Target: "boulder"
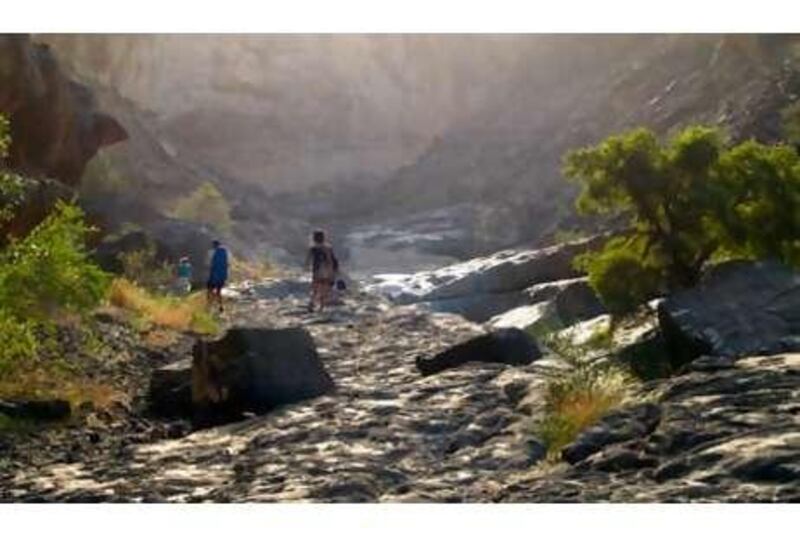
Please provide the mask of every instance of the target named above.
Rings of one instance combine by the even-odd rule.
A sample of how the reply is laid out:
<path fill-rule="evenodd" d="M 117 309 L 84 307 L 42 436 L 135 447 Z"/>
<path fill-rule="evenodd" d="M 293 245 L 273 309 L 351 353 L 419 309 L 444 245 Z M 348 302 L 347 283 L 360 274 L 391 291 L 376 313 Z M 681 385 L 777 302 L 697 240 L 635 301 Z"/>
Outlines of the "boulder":
<path fill-rule="evenodd" d="M 713 267 L 696 287 L 671 295 L 658 306 L 659 325 L 678 363 L 685 363 L 704 354 L 733 358 L 758 355 L 767 355 L 800 349 L 800 274 L 776 262 L 733 261 Z"/>
<path fill-rule="evenodd" d="M 501 363 L 513 365 L 526 365 L 540 358 L 542 354 L 535 341 L 522 330 L 515 328 L 507 328 L 486 333 L 459 344 L 431 357 L 417 357 L 415 362 L 418 370 L 424 376 L 433 374 L 471 362 L 484 362 Z"/>
<path fill-rule="evenodd" d="M 154 370 L 151 376 L 148 397 L 150 411 L 157 416 L 170 417 L 191 417 L 193 411 L 192 404 L 192 358 L 187 358 Z"/>
<path fill-rule="evenodd" d="M 302 328 L 271 329 L 249 328 L 233 328 L 222 339 L 210 342 L 200 340 L 195 344 L 191 358 L 160 369 L 153 374 L 149 395 L 151 409 L 156 413 L 182 416 L 190 413 L 200 425 L 239 418 L 244 411 L 262 413 L 279 406 L 293 403 L 331 392 L 335 386 L 320 360 L 312 337 Z"/>
<path fill-rule="evenodd" d="M 537 284 L 518 294 L 526 300 L 527 305 L 519 306 L 493 317 L 489 321 L 490 326 L 495 328 L 510 327 L 518 327 L 526 330 L 535 335 L 544 332 L 551 332 L 601 315 L 607 311 L 596 296 L 584 277 Z"/>
<path fill-rule="evenodd" d="M 384 277 L 371 287 L 376 291 L 382 293 L 399 303 L 414 303 L 486 294 L 506 293 L 520 291 L 538 283 L 577 277 L 577 273 L 571 264 L 576 255 L 598 247 L 605 241 L 604 235 L 572 242 L 535 250 L 505 250 L 486 257 L 482 257 L 434 270 L 406 276 L 395 275 L 390 278 Z"/>
<path fill-rule="evenodd" d="M 500 329 L 512 327 L 522 329 L 527 331 L 535 337 L 538 333 L 552 331 L 564 327 L 558 316 L 554 304 L 550 301 L 544 301 L 533 304 L 517 307 L 491 318 L 488 323 L 489 326 L 496 329 Z"/>

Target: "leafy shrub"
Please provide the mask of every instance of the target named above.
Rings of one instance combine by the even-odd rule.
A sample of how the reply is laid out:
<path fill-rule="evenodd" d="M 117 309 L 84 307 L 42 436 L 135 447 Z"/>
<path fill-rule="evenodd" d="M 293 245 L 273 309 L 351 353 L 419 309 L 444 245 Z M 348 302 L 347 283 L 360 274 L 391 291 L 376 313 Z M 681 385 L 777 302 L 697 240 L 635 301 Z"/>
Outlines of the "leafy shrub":
<path fill-rule="evenodd" d="M 581 185 L 577 206 L 581 213 L 627 217 L 630 236 L 627 241 L 614 240 L 600 251 L 584 255 L 579 262 L 590 275 L 590 281 L 602 300 L 618 310 L 627 310 L 654 294 L 659 289 L 672 290 L 695 285 L 708 261 L 721 256 L 762 258 L 774 257 L 792 265 L 800 265 L 800 155 L 785 146 L 767 146 L 751 140 L 731 148 L 726 145 L 721 132 L 713 128 L 692 125 L 662 144 L 652 132 L 643 128 L 610 137 L 595 146 L 572 151 L 565 155 L 564 174 Z"/>
<path fill-rule="evenodd" d="M 19 362 L 20 360 L 31 359 L 35 357 L 38 345 L 33 326 L 31 322 L 24 320 L 20 320 L 10 315 L 2 309 L 0 309 L 0 346 L 2 346 L 2 350 L 0 350 L 0 374 L 6 374 L 11 366 Z"/>
<path fill-rule="evenodd" d="M 166 261 L 159 262 L 156 256 L 157 254 L 155 244 L 149 241 L 145 248 L 121 253 L 117 256 L 122 266 L 122 273 L 125 278 L 132 281 L 150 290 L 162 289 L 170 283 L 172 279 L 172 266 Z"/>
<path fill-rule="evenodd" d="M 102 299 L 108 276 L 89 260 L 83 240 L 91 230 L 84 222 L 80 208 L 59 202 L 52 214 L 23 239 L 12 243 L 2 254 L 4 264 L 0 272 L 1 285 L 0 300 L 5 308 L 12 311 L 17 317 L 49 318 L 51 310 L 58 309 L 81 312 L 91 309 Z"/>
<path fill-rule="evenodd" d="M 219 190 L 210 181 L 201 185 L 187 197 L 179 201 L 175 207 L 173 214 L 176 218 L 209 225 L 222 232 L 230 231 L 232 224 L 230 213 L 231 209 L 227 201 Z"/>
<path fill-rule="evenodd" d="M 104 298 L 110 277 L 90 260 L 84 241 L 92 229 L 84 223 L 83 212 L 76 206 L 59 202 L 52 213 L 29 234 L 21 240 L 14 241 L 0 253 L 0 306 L 11 316 L 19 320 L 47 320 L 61 312 L 82 314 L 92 309 Z"/>
<path fill-rule="evenodd" d="M 649 258 L 630 244 L 630 239 L 619 238 L 611 240 L 600 254 L 584 254 L 576 258 L 576 265 L 588 273 L 588 282 L 608 311 L 616 315 L 624 314 L 633 311 L 640 303 L 656 297 L 661 290 L 662 279 L 658 265 L 645 263 Z"/>
<path fill-rule="evenodd" d="M 790 265 L 800 266 L 800 157 L 795 150 L 787 146 L 768 146 L 752 141 L 747 141 L 731 149 L 722 156 L 720 162 L 720 185 L 728 192 L 726 205 L 719 210 L 721 222 L 718 229 L 721 235 L 721 251 L 730 256 L 753 258 L 768 257 L 776 258 Z"/>

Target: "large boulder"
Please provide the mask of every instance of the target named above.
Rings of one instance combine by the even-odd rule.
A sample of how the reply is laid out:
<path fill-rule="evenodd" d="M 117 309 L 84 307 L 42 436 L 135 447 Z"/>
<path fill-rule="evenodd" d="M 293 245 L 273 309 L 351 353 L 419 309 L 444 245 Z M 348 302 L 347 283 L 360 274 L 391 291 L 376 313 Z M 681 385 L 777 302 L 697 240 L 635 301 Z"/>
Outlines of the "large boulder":
<path fill-rule="evenodd" d="M 486 257 L 482 257 L 434 270 L 406 276 L 381 277 L 373 287 L 399 303 L 412 303 L 486 294 L 504 293 L 523 290 L 535 284 L 578 276 L 572 264 L 575 256 L 588 250 L 595 249 L 604 242 L 605 237 L 595 237 L 535 250 L 505 250 Z"/>
<path fill-rule="evenodd" d="M 88 88 L 73 81 L 64 73 L 54 55 L 46 45 L 34 44 L 27 35 L 0 35 L 0 111 L 10 116 L 12 143 L 7 162 L 8 166 L 21 173 L 33 176 L 43 176 L 58 180 L 70 186 L 77 185 L 88 162 L 100 148 L 127 139 L 127 134 L 120 124 L 111 117 L 98 111 L 93 95 Z"/>
<path fill-rule="evenodd" d="M 706 354 L 731 358 L 758 355 L 767 355 L 800 349 L 800 273 L 775 262 L 732 261 L 713 268 L 697 286 L 671 296 L 662 302 L 658 307 L 660 327 L 672 351 L 684 362 Z"/>
<path fill-rule="evenodd" d="M 308 399 L 331 392 L 335 386 L 318 356 L 314 342 L 306 330 L 299 327 L 273 330 L 256 328 L 233 328 L 222 339 L 212 342 L 198 341 L 193 348 L 192 359 L 173 364 L 154 373 L 149 396 L 151 408 L 156 412 L 164 414 L 180 414 L 188 412 L 201 424 L 236 419 L 245 411 L 262 413 L 279 406 Z"/>
<path fill-rule="evenodd" d="M 515 328 L 508 328 L 494 331 L 480 335 L 450 348 L 431 357 L 416 357 L 416 365 L 421 374 L 425 376 L 433 374 L 471 362 L 480 362 L 501 363 L 513 365 L 524 365 L 529 364 L 541 357 L 541 352 L 535 341 L 522 330 Z"/>
<path fill-rule="evenodd" d="M 497 328 L 508 327 L 518 327 L 534 334 L 544 333 L 563 328 L 604 314 L 606 310 L 593 291 L 584 277 L 537 284 L 517 294 L 525 301 L 525 305 L 513 308 L 493 317 L 489 321 L 490 326 Z"/>

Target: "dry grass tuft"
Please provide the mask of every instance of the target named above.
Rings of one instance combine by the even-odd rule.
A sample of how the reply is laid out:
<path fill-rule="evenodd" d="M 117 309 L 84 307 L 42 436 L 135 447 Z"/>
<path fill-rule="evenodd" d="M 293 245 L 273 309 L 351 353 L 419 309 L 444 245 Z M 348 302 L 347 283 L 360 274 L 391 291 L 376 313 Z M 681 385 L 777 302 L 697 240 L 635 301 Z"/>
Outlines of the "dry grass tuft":
<path fill-rule="evenodd" d="M 136 313 L 145 323 L 180 331 L 189 331 L 202 334 L 214 334 L 217 330 L 216 322 L 206 311 L 205 299 L 203 293 L 196 293 L 183 298 L 154 295 L 143 288 L 128 280 L 121 278 L 117 278 L 112 282 L 108 296 L 109 302 L 113 305 Z"/>
<path fill-rule="evenodd" d="M 61 369 L 50 365 L 35 367 L 31 365 L 23 365 L 11 371 L 0 380 L 0 397 L 7 398 L 46 399 L 63 399 L 69 401 L 74 410 L 83 404 L 90 403 L 97 409 L 105 409 L 110 407 L 116 402 L 127 402 L 127 396 L 110 385 L 97 382 L 85 377 Z"/>
<path fill-rule="evenodd" d="M 629 372 L 621 367 L 606 360 L 599 360 L 588 355 L 587 348 L 579 346 L 569 346 L 557 343 L 552 349 L 563 361 L 566 367 L 553 375 L 547 383 L 545 391 L 545 413 L 537 426 L 537 433 L 547 447 L 550 459 L 557 459 L 562 448 L 574 441 L 581 431 L 594 424 L 609 412 L 623 405 L 632 399 L 637 388 L 637 382 Z"/>

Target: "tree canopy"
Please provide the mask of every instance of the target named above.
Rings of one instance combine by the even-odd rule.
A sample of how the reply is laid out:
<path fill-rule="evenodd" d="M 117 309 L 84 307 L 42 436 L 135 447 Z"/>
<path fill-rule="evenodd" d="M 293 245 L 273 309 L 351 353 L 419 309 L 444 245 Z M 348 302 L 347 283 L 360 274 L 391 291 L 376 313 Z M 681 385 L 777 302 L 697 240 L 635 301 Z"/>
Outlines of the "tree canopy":
<path fill-rule="evenodd" d="M 564 162 L 564 175 L 580 184 L 581 191 L 576 203 L 579 212 L 586 214 L 605 214 L 625 217 L 630 224 L 626 234 L 611 240 L 601 252 L 587 254 L 578 261 L 589 272 L 590 282 L 607 305 L 621 311 L 661 292 L 690 286 L 697 282 L 706 264 L 711 260 L 728 257 L 775 258 L 793 265 L 800 265 L 800 157 L 792 148 L 782 145 L 765 145 L 751 140 L 731 147 L 719 129 L 703 126 L 689 126 L 662 143 L 652 131 L 642 128 L 609 137 L 597 145 L 567 152 Z M 624 282 L 607 278 L 625 273 L 631 288 L 626 291 Z"/>

